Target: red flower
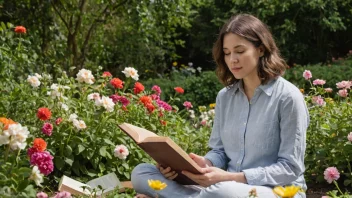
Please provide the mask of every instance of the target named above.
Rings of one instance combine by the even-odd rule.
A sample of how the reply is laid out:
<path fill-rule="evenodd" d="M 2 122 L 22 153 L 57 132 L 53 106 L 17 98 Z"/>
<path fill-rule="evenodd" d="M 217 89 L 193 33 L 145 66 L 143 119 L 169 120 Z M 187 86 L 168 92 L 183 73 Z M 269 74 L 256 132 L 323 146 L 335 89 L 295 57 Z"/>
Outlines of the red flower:
<path fill-rule="evenodd" d="M 149 103 L 144 106 L 148 109 L 149 113 L 152 113 L 155 109 L 154 105 L 151 103 Z"/>
<path fill-rule="evenodd" d="M 112 77 L 112 74 L 110 72 L 106 71 L 104 73 L 103 71 L 102 77 Z"/>
<path fill-rule="evenodd" d="M 118 78 L 113 78 L 110 82 L 110 83 L 115 89 L 119 88 L 117 89 L 122 89 L 123 88 L 123 84 L 124 82 Z"/>
<path fill-rule="evenodd" d="M 58 125 L 62 122 L 63 119 L 60 117 L 56 119 L 55 124 Z"/>
<path fill-rule="evenodd" d="M 140 92 L 144 91 L 145 88 L 144 88 L 143 84 L 139 83 L 141 82 L 136 82 L 134 86 L 134 90 L 133 88 L 135 94 L 139 94 Z"/>
<path fill-rule="evenodd" d="M 16 26 L 14 31 L 17 33 L 22 34 L 26 34 L 26 28 L 23 26 Z"/>
<path fill-rule="evenodd" d="M 180 87 L 175 87 L 174 90 L 178 93 L 183 94 L 184 93 L 184 89 Z"/>
<path fill-rule="evenodd" d="M 160 121 L 161 125 L 166 126 L 167 125 L 167 121 L 161 120 Z"/>
<path fill-rule="evenodd" d="M 148 96 L 143 96 L 139 99 L 140 101 L 141 102 L 145 105 L 143 106 L 146 106 L 148 104 L 152 103 L 152 99 Z"/>
<path fill-rule="evenodd" d="M 41 138 L 35 138 L 33 142 L 33 148 L 40 152 L 45 151 L 46 147 L 47 147 L 47 143 Z"/>
<path fill-rule="evenodd" d="M 37 116 L 39 119 L 45 121 L 43 120 L 47 120 L 51 118 L 51 113 L 49 109 L 48 108 L 42 107 L 43 108 L 39 108 L 37 114 Z"/>

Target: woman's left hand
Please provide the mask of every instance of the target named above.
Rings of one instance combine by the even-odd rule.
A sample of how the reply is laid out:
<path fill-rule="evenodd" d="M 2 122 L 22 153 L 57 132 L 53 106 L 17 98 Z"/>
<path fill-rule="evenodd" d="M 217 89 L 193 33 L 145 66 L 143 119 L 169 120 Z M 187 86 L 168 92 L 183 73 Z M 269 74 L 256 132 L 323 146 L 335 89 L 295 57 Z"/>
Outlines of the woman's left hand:
<path fill-rule="evenodd" d="M 216 167 L 208 167 L 200 169 L 203 174 L 194 174 L 187 171 L 182 171 L 182 173 L 200 185 L 204 187 L 207 187 L 216 183 L 224 181 L 229 181 L 231 176 L 231 173 L 228 172 Z"/>

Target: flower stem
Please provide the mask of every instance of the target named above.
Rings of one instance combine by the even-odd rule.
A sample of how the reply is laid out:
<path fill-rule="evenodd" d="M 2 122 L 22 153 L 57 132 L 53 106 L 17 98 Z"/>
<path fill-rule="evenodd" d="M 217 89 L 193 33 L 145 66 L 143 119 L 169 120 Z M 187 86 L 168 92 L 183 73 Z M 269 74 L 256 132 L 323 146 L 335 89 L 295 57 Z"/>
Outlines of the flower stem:
<path fill-rule="evenodd" d="M 341 194 L 342 196 L 343 194 L 338 185 L 336 181 L 335 180 L 333 181 L 338 190 Z"/>

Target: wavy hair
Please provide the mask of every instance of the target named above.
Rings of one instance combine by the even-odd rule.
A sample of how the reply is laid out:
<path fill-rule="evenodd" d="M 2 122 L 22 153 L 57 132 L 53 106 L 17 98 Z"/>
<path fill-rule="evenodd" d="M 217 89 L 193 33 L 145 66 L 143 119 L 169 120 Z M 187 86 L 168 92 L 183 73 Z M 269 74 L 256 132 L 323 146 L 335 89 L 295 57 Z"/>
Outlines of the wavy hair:
<path fill-rule="evenodd" d="M 262 84 L 266 84 L 270 80 L 284 74 L 287 65 L 283 58 L 282 58 L 271 33 L 267 26 L 261 21 L 257 18 L 251 15 L 247 14 L 240 14 L 232 17 L 228 22 L 224 24 L 212 49 L 213 57 L 217 65 L 216 70 L 216 74 L 222 84 L 228 86 L 238 81 L 231 72 L 226 64 L 224 57 L 223 46 L 223 39 L 226 34 L 231 33 L 241 36 L 250 42 L 256 47 L 263 46 L 264 50 L 264 55 L 260 57 L 257 69 L 258 75 L 260 79 Z"/>

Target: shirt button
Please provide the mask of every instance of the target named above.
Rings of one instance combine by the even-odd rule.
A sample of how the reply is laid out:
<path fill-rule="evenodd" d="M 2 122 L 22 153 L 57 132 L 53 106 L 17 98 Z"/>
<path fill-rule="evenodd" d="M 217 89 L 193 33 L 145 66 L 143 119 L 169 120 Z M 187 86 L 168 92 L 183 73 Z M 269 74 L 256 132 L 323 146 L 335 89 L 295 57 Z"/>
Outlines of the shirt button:
<path fill-rule="evenodd" d="M 246 122 L 244 122 L 244 125 L 246 125 Z"/>

